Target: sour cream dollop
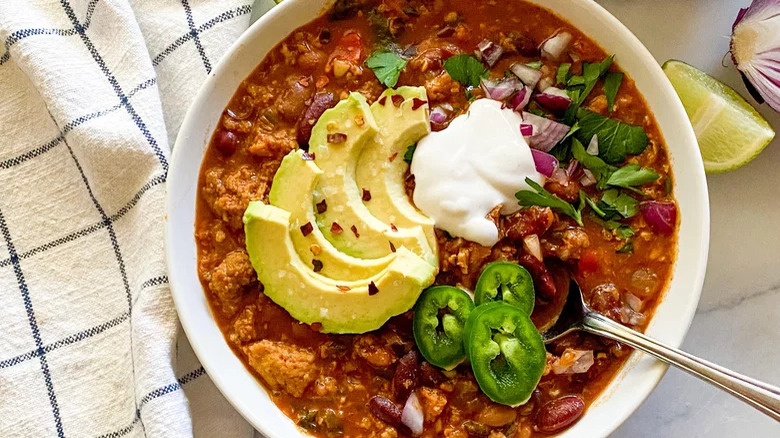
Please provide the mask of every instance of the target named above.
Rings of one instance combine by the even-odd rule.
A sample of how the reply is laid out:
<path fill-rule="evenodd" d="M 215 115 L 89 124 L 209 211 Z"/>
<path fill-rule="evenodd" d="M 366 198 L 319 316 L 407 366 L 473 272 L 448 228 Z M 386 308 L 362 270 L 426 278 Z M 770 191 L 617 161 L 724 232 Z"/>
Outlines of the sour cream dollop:
<path fill-rule="evenodd" d="M 542 185 L 545 177 L 536 171 L 530 147 L 520 132 L 521 116 L 510 109 L 502 108 L 501 102 L 489 99 L 480 99 L 472 103 L 467 113 L 456 117 L 445 130 L 431 133 L 418 142 L 411 166 L 411 172 L 415 178 L 414 202 L 423 212 L 435 221 L 436 226 L 455 236 L 470 240 L 485 246 L 491 246 L 498 242 L 498 231 L 495 224 L 486 217 L 496 206 L 501 205 L 501 215 L 514 213 L 520 208 L 514 195 L 517 191 L 531 188 L 525 183 L 526 177 Z"/>

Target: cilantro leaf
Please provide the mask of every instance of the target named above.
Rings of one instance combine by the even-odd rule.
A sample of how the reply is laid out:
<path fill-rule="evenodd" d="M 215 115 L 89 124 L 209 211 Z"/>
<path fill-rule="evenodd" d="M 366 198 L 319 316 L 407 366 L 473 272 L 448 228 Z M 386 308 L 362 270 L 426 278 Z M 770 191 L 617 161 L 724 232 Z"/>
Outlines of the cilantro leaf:
<path fill-rule="evenodd" d="M 648 136 L 642 127 L 630 125 L 600 115 L 584 109 L 579 109 L 577 113 L 580 128 L 576 135 L 581 142 L 589 142 L 593 135 L 597 135 L 599 140 L 599 155 L 606 163 L 613 164 L 625 161 L 627 155 L 638 155 L 645 149 L 648 143 Z"/>
<path fill-rule="evenodd" d="M 583 225 L 580 210 L 574 208 L 572 205 L 546 190 L 537 183 L 529 178 L 525 178 L 525 182 L 534 190 L 522 190 L 517 192 L 515 196 L 521 206 L 535 206 L 549 207 L 572 218 L 581 226 Z"/>
<path fill-rule="evenodd" d="M 417 145 L 415 144 L 408 146 L 404 154 L 403 159 L 403 160 L 409 164 L 411 164 Z"/>
<path fill-rule="evenodd" d="M 570 76 L 569 72 L 571 65 L 570 63 L 563 63 L 559 65 L 556 76 L 556 85 L 561 84 L 568 85 L 568 83 Z"/>
<path fill-rule="evenodd" d="M 625 240 L 633 236 L 636 232 L 631 227 L 625 224 L 618 222 L 614 220 L 611 220 L 604 222 L 603 226 L 607 229 L 615 232 L 616 236 L 621 240 Z"/>
<path fill-rule="evenodd" d="M 597 156 L 588 153 L 580 141 L 575 138 L 572 141 L 572 146 L 571 150 L 574 157 L 577 160 L 586 168 L 592 172 L 598 183 L 597 188 L 602 189 L 606 186 L 607 181 L 610 176 L 617 168 L 614 166 L 608 164 L 603 160 Z"/>
<path fill-rule="evenodd" d="M 634 248 L 633 246 L 633 242 L 627 242 L 627 243 L 615 252 L 620 253 L 633 253 Z"/>
<path fill-rule="evenodd" d="M 605 78 L 603 88 L 607 101 L 607 108 L 610 114 L 613 112 L 615 100 L 619 89 L 622 83 L 624 77 L 624 73 L 613 73 L 615 72 L 607 74 Z"/>
<path fill-rule="evenodd" d="M 537 69 L 541 69 L 542 65 L 542 62 L 540 61 L 535 61 L 524 64 L 527 66 L 539 70 Z"/>
<path fill-rule="evenodd" d="M 490 73 L 481 62 L 471 55 L 465 54 L 460 54 L 451 57 L 444 61 L 444 67 L 445 69 L 453 79 L 467 86 L 474 87 L 479 86 L 481 79 L 486 78 Z"/>
<path fill-rule="evenodd" d="M 620 193 L 617 189 L 611 189 L 604 192 L 598 206 L 607 214 L 605 218 L 610 218 L 610 213 L 616 213 L 625 218 L 629 218 L 634 216 L 637 214 L 639 207 L 639 202 L 631 196 L 624 193 Z"/>
<path fill-rule="evenodd" d="M 590 206 L 593 211 L 598 217 L 602 218 L 606 217 L 607 213 L 602 210 L 597 204 L 597 203 L 590 198 L 584 191 L 580 190 L 579 194 L 581 202 L 583 201 L 589 206 Z"/>
<path fill-rule="evenodd" d="M 378 80 L 388 87 L 394 87 L 398 80 L 401 71 L 405 68 L 407 61 L 395 53 L 387 50 L 381 50 L 373 53 L 365 62 L 367 66 L 373 70 Z"/>
<path fill-rule="evenodd" d="M 640 167 L 638 164 L 633 163 L 624 166 L 614 171 L 609 177 L 605 183 L 608 185 L 625 188 L 631 190 L 635 190 L 634 187 L 655 181 L 660 177 L 657 173 L 650 169 Z"/>

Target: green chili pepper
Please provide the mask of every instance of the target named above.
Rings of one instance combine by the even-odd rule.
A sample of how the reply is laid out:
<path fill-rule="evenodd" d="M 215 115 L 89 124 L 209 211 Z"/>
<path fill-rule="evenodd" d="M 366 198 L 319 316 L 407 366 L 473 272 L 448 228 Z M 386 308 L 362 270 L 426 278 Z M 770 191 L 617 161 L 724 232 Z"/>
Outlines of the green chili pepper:
<path fill-rule="evenodd" d="M 527 402 L 540 380 L 546 364 L 546 350 L 541 336 L 527 314 L 523 310 L 503 302 L 494 302 L 479 306 L 469 315 L 465 331 L 465 347 L 475 377 L 482 391 L 494 402 L 511 406 L 517 406 Z"/>
<path fill-rule="evenodd" d="M 527 315 L 531 315 L 534 308 L 535 297 L 533 280 L 529 272 L 523 267 L 515 263 L 501 261 L 497 261 L 488 264 L 483 270 L 477 282 L 475 290 L 475 301 L 477 306 L 494 301 L 502 301 L 519 308 Z"/>
<path fill-rule="evenodd" d="M 466 356 L 463 342 L 464 328 L 469 315 L 475 306 L 469 294 L 458 288 L 450 286 L 436 286 L 424 290 L 414 308 L 413 331 L 417 346 L 424 358 L 433 365 L 450 370 L 465 360 Z"/>

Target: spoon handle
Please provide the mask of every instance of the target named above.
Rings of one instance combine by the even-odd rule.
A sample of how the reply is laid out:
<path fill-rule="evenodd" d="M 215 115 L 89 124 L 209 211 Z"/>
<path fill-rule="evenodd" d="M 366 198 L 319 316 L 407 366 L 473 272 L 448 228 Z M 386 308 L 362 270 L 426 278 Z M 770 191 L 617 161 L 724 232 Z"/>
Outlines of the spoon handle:
<path fill-rule="evenodd" d="M 587 312 L 583 320 L 583 329 L 588 332 L 616 340 L 648 353 L 665 362 L 675 366 L 716 386 L 738 398 L 769 416 L 775 420 L 780 422 L 780 388 L 755 380 L 661 343 L 638 332 L 630 329 L 600 314 L 593 312 Z"/>

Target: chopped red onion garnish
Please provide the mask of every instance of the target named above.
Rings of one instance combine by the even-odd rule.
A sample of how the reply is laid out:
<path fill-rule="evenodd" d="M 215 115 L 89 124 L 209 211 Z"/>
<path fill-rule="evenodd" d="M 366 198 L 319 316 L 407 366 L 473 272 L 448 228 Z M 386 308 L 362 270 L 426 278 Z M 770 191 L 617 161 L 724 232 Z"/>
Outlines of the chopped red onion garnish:
<path fill-rule="evenodd" d="M 542 76 L 541 70 L 533 68 L 521 63 L 515 63 L 510 66 L 510 71 L 520 79 L 524 84 L 532 89 L 535 88 Z"/>
<path fill-rule="evenodd" d="M 516 78 L 505 78 L 499 80 L 483 79 L 480 83 L 481 88 L 483 89 L 488 97 L 492 99 L 502 101 L 508 98 L 517 90 L 522 89 L 522 85 Z"/>
<path fill-rule="evenodd" d="M 417 436 L 421 434 L 423 430 L 424 416 L 421 402 L 414 391 L 408 398 L 403 408 L 401 416 L 401 422 L 410 429 L 413 435 Z"/>
<path fill-rule="evenodd" d="M 533 148 L 548 152 L 559 142 L 563 139 L 570 129 L 567 125 L 527 112 L 523 112 L 522 116 L 525 124 L 529 124 L 533 126 L 533 135 L 530 140 L 529 145 Z"/>
<path fill-rule="evenodd" d="M 430 121 L 433 123 L 444 123 L 447 119 L 447 114 L 441 106 L 437 106 L 431 110 L 430 117 Z"/>
<path fill-rule="evenodd" d="M 527 106 L 530 101 L 532 93 L 532 88 L 525 86 L 519 90 L 514 94 L 510 100 L 510 106 L 514 111 L 521 112 Z"/>
<path fill-rule="evenodd" d="M 583 175 L 580 179 L 580 183 L 583 187 L 587 187 L 592 185 L 596 183 L 596 181 L 595 177 L 591 171 L 585 168 L 583 168 Z"/>
<path fill-rule="evenodd" d="M 578 180 L 583 174 L 583 168 L 579 161 L 572 159 L 566 168 L 567 176 L 570 181 Z"/>
<path fill-rule="evenodd" d="M 548 87 L 535 96 L 536 101 L 541 105 L 550 110 L 558 114 L 565 112 L 571 104 L 571 99 L 565 91 L 556 87 Z"/>
<path fill-rule="evenodd" d="M 550 178 L 558 167 L 558 160 L 553 156 L 545 152 L 535 149 L 531 149 L 531 151 L 537 171 L 546 177 Z"/>
<path fill-rule="evenodd" d="M 556 168 L 549 180 L 563 186 L 568 186 L 570 182 L 566 170 L 561 168 Z"/>
<path fill-rule="evenodd" d="M 523 246 L 524 250 L 533 256 L 542 263 L 543 259 L 543 255 L 539 238 L 537 234 L 533 234 L 523 238 Z"/>
<path fill-rule="evenodd" d="M 533 125 L 532 125 L 524 123 L 520 125 L 520 127 L 521 135 L 525 137 L 530 137 L 533 135 L 534 131 Z"/>
<path fill-rule="evenodd" d="M 776 111 L 780 112 L 780 38 L 780 1 L 774 0 L 753 0 L 750 6 L 740 10 L 732 29 L 731 48 L 732 58 L 737 68 L 752 87 L 747 87 L 760 104 L 764 101 Z"/>
<path fill-rule="evenodd" d="M 586 152 L 591 155 L 596 156 L 599 154 L 599 145 L 598 138 L 596 134 L 594 134 L 589 143 L 587 147 Z"/>
<path fill-rule="evenodd" d="M 485 39 L 478 44 L 478 55 L 489 67 L 493 67 L 503 53 L 503 48 L 489 40 Z"/>
<path fill-rule="evenodd" d="M 587 372 L 594 363 L 594 356 L 592 350 L 576 350 L 569 348 L 567 348 L 560 357 L 553 362 L 552 367 L 553 373 L 557 375 L 567 375 Z"/>
<path fill-rule="evenodd" d="M 669 234 L 673 233 L 676 224 L 677 214 L 677 210 L 676 205 L 672 202 L 649 201 L 645 201 L 640 204 L 640 209 L 647 223 L 657 232 Z"/>
<path fill-rule="evenodd" d="M 572 35 L 567 32 L 560 32 L 543 42 L 540 48 L 542 53 L 542 57 L 556 60 L 560 59 L 566 50 L 567 50 L 572 39 Z"/>

